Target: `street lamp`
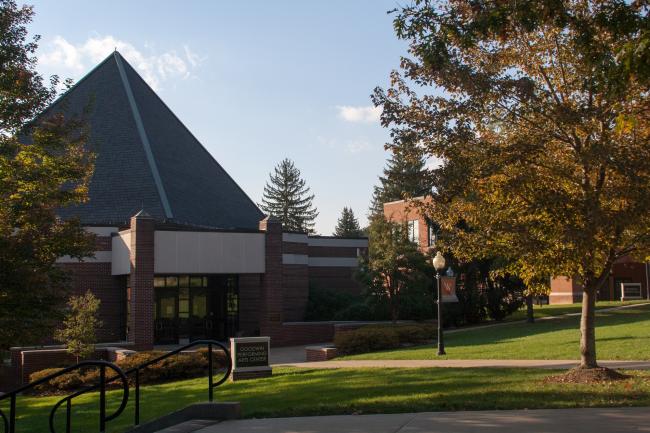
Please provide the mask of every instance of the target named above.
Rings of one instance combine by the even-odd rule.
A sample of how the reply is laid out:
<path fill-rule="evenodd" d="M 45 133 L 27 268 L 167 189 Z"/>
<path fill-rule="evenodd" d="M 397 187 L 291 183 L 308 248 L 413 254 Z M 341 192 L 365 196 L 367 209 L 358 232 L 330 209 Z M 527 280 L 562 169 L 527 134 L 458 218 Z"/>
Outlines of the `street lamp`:
<path fill-rule="evenodd" d="M 437 324 L 438 328 L 437 332 L 438 336 L 438 350 L 437 355 L 441 356 L 446 354 L 444 347 L 442 324 L 442 298 L 440 278 L 440 273 L 445 267 L 445 260 L 440 251 L 437 251 L 436 256 L 432 259 L 432 263 L 436 271 L 437 291 L 437 308 L 438 316 Z"/>

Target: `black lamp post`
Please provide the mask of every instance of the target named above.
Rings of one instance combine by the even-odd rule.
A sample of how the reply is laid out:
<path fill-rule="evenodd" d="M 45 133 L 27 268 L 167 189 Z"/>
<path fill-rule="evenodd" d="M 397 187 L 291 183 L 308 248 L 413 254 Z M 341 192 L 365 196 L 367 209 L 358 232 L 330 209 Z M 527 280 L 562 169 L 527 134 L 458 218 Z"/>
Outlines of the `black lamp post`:
<path fill-rule="evenodd" d="M 440 273 L 445 267 L 445 260 L 441 253 L 438 251 L 436 255 L 432 260 L 433 265 L 436 271 L 437 291 L 437 310 L 438 316 L 437 325 L 438 329 L 437 332 L 438 346 L 438 350 L 437 355 L 439 356 L 446 355 L 444 345 L 442 323 L 442 298 L 440 278 Z"/>

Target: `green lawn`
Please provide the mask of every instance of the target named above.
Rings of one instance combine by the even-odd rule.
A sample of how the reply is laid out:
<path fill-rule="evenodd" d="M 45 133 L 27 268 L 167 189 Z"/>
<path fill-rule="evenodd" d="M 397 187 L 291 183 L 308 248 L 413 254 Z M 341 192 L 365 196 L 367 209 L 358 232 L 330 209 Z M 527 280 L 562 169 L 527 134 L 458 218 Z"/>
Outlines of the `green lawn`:
<path fill-rule="evenodd" d="M 366 413 L 388 413 L 445 410 L 466 410 L 624 406 L 650 406 L 650 372 L 633 372 L 634 378 L 617 384 L 587 385 L 567 385 L 545 384 L 541 380 L 554 372 L 528 369 L 356 369 L 318 370 L 277 368 L 271 378 L 225 384 L 215 390 L 215 399 L 223 401 L 240 401 L 244 417 L 266 417 Z M 170 384 L 145 387 L 142 394 L 142 419 L 146 420 L 162 415 L 191 403 L 206 400 L 206 379 L 195 379 Z M 58 397 L 22 397 L 18 399 L 19 416 L 17 432 L 47 432 L 47 414 Z M 88 433 L 96 431 L 97 395 L 82 396 L 73 407 L 73 431 Z M 131 400 L 126 413 L 108 424 L 108 431 L 115 432 L 123 431 L 132 423 L 133 404 Z M 108 394 L 109 404 L 114 408 L 120 395 L 116 390 Z M 59 421 L 65 415 L 61 411 Z M 61 423 L 58 431 L 64 431 Z"/>
<path fill-rule="evenodd" d="M 533 324 L 523 323 L 514 323 L 491 327 L 463 330 L 445 335 L 446 359 L 579 359 L 579 316 L 566 318 L 540 321 Z M 597 313 L 597 354 L 599 359 L 616 360 L 650 360 L 650 305 L 644 305 L 608 312 Z M 432 345 L 348 356 L 341 359 L 439 359 Z"/>
<path fill-rule="evenodd" d="M 552 316 L 557 316 L 567 314 L 573 314 L 580 313 L 582 307 L 581 303 L 577 303 L 573 304 L 563 304 L 541 305 L 535 305 L 534 310 L 535 318 L 542 318 Z M 637 301 L 628 301 L 624 302 L 616 301 L 601 301 L 597 302 L 596 309 L 605 309 L 625 305 L 629 305 L 649 302 L 646 300 L 641 300 Z M 522 308 L 506 318 L 505 321 L 517 321 L 526 319 L 526 307 Z"/>

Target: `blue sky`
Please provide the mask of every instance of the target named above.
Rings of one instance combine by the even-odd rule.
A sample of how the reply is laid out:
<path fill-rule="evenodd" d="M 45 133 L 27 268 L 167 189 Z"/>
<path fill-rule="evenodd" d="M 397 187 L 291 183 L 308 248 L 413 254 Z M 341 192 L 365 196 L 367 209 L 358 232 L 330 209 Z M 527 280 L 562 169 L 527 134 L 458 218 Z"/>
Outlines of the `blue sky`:
<path fill-rule="evenodd" d="M 394 0 L 338 1 L 260 1 L 234 2 L 116 1 L 107 2 L 50 0 L 33 2 L 36 14 L 30 31 L 42 36 L 38 54 L 40 72 L 79 79 L 116 47 L 155 89 L 162 98 L 255 202 L 259 202 L 269 173 L 284 156 L 293 159 L 316 196 L 315 203 L 320 212 L 316 225 L 319 234 L 330 235 L 343 206 L 351 206 L 364 225 L 372 189 L 388 157 L 383 147 L 389 133 L 378 124 L 378 111 L 372 108 L 369 96 L 375 86 L 387 87 L 389 72 L 398 67 L 400 56 L 406 53 L 406 45 L 394 36 L 391 17 L 385 12 L 398 6 Z"/>

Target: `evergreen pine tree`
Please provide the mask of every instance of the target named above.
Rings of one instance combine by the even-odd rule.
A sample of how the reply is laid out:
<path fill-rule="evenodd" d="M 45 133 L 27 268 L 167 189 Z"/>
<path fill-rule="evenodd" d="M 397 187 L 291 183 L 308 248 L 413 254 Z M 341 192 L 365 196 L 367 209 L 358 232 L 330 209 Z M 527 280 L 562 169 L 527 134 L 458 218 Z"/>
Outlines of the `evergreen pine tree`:
<path fill-rule="evenodd" d="M 284 159 L 275 167 L 274 172 L 270 174 L 270 181 L 265 184 L 261 207 L 264 212 L 281 220 L 285 230 L 301 232 L 314 233 L 314 222 L 318 214 L 317 210 L 313 205 L 314 194 L 310 194 L 310 188 L 306 186 L 305 180 L 300 177 L 300 171 L 290 159 Z"/>
<path fill-rule="evenodd" d="M 417 197 L 426 195 L 431 192 L 431 182 L 429 174 L 425 166 L 425 160 L 419 148 L 413 143 L 409 141 L 403 141 L 393 145 L 393 152 L 383 171 L 383 175 L 379 177 L 379 184 L 374 186 L 369 212 L 370 217 L 383 214 L 383 203 L 402 199 L 406 196 Z"/>
<path fill-rule="evenodd" d="M 338 220 L 338 222 L 333 235 L 337 237 L 347 238 L 362 237 L 362 231 L 358 221 L 354 214 L 352 208 L 344 207 L 342 211 L 341 216 Z"/>

